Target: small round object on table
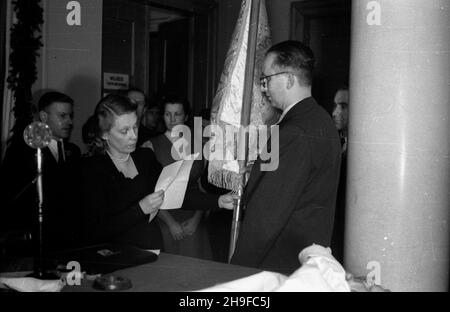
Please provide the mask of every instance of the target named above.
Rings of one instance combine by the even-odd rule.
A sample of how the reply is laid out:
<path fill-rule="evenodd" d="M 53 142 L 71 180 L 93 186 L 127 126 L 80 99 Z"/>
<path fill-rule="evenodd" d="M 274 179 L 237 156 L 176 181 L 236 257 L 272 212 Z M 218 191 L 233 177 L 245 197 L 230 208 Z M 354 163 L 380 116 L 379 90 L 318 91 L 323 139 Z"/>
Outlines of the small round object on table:
<path fill-rule="evenodd" d="M 95 279 L 94 283 L 93 284 L 93 288 L 100 290 L 109 291 L 120 291 L 130 289 L 132 286 L 131 280 L 127 278 L 119 276 L 111 275 L 107 275 L 109 276 L 101 276 Z"/>

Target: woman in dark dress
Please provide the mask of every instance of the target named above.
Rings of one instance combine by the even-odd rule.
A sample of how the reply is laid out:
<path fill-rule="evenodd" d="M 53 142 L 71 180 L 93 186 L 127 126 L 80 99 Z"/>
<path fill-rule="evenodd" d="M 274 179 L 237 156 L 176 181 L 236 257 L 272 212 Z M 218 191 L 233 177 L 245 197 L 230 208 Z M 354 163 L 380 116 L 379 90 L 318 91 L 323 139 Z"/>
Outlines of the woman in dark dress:
<path fill-rule="evenodd" d="M 82 169 L 83 229 L 85 243 L 91 244 L 106 243 L 116 243 L 133 245 L 145 249 L 162 249 L 162 237 L 158 223 L 153 220 L 164 199 L 163 191 L 153 192 L 156 182 L 161 171 L 161 167 L 151 150 L 136 148 L 137 138 L 137 127 L 136 104 L 130 101 L 127 97 L 120 95 L 108 95 L 100 101 L 96 108 L 94 116 L 94 138 L 100 142 L 103 147 L 103 152 L 85 159 Z"/>

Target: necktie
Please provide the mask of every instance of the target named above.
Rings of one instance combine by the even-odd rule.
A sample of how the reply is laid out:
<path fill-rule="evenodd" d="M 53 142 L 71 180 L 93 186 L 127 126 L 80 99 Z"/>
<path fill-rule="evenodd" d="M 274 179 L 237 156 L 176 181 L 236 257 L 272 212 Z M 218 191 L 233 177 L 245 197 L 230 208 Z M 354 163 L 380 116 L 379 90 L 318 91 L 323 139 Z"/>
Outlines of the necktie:
<path fill-rule="evenodd" d="M 65 159 L 64 151 L 62 145 L 62 141 L 60 140 L 57 141 L 58 157 L 58 164 L 60 164 L 64 163 Z"/>

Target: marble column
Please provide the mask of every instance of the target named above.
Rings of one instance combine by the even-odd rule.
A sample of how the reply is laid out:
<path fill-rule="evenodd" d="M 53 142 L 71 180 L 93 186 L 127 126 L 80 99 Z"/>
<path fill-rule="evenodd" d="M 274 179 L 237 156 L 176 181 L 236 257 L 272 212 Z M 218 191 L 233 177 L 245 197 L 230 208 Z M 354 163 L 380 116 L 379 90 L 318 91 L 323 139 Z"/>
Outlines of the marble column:
<path fill-rule="evenodd" d="M 347 197 L 346 201 L 345 264 L 346 270 L 358 276 L 367 276 L 372 280 L 393 291 L 448 291 L 449 271 L 450 151 L 450 0 L 358 0 L 352 2 L 352 31 L 350 81 L 350 96 Z"/>

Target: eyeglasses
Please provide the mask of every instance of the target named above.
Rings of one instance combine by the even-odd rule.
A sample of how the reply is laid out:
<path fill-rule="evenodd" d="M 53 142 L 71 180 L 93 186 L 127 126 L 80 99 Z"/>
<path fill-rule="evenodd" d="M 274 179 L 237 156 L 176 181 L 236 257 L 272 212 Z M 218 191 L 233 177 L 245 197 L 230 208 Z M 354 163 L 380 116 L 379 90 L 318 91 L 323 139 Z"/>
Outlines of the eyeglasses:
<path fill-rule="evenodd" d="M 281 72 L 270 75 L 260 77 L 260 86 L 263 88 L 267 88 L 267 86 L 269 82 L 271 77 L 283 74 L 292 74 L 294 73 L 290 72 L 284 71 L 286 72 Z"/>

